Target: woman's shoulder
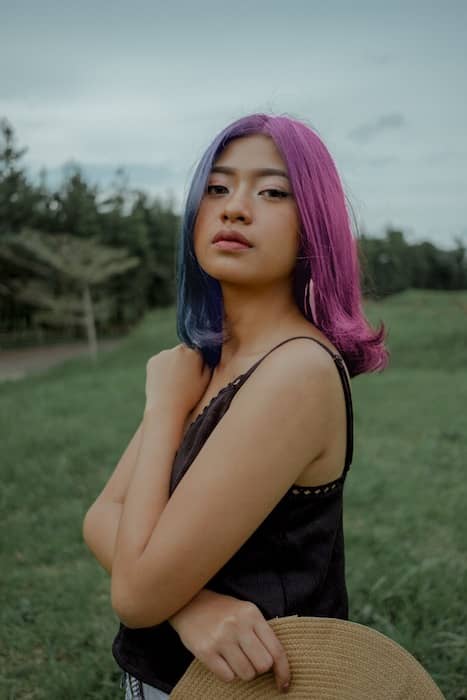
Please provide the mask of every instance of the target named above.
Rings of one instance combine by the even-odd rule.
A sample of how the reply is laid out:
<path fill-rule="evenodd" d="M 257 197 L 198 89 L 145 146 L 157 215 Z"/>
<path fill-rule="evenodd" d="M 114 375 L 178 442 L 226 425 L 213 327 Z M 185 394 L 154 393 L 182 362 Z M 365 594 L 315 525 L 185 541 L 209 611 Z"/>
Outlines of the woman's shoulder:
<path fill-rule="evenodd" d="M 343 381 L 349 388 L 351 377 L 347 366 L 339 351 L 323 332 L 310 323 L 306 321 L 296 323 L 288 328 L 288 332 L 284 334 L 284 340 L 274 346 L 274 352 L 269 352 L 262 356 L 253 366 L 253 371 L 269 355 L 281 355 L 285 363 L 301 363 L 305 371 L 310 370 L 315 373 L 322 373 L 330 388 L 334 385 L 337 395 L 340 395 L 341 387 Z M 339 357 L 341 361 L 337 362 L 335 357 Z M 347 382 L 343 376 L 342 371 L 343 369 Z M 310 339 L 318 342 L 311 342 L 306 339 Z M 321 346 L 325 346 L 326 350 Z"/>
<path fill-rule="evenodd" d="M 261 376 L 263 381 L 273 389 L 273 384 L 287 385 L 288 383 L 301 385 L 300 376 L 304 382 L 309 380 L 322 383 L 323 387 L 333 384 L 335 371 L 329 352 L 336 354 L 332 344 L 321 342 L 321 337 L 312 335 L 308 329 L 297 327 L 294 332 L 287 334 L 283 340 L 274 344 L 268 352 L 264 353 L 243 375 L 243 380 L 248 379 L 253 373 L 259 381 Z M 328 353 L 319 344 L 326 345 Z M 319 341 L 311 343 L 309 339 Z M 270 379 L 274 377 L 274 382 Z"/>

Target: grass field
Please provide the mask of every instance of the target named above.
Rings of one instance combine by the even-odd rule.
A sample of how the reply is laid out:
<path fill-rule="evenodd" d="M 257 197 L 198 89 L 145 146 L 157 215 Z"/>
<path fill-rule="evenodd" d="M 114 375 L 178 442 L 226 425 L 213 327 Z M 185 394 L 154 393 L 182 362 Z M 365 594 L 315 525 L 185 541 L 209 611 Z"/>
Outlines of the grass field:
<path fill-rule="evenodd" d="M 355 419 L 355 447 L 353 464 L 346 484 L 345 517 L 350 618 L 379 630 L 401 644 L 419 659 L 450 700 L 467 699 L 467 410 L 467 293 L 409 290 L 380 303 L 366 304 L 367 314 L 374 325 L 383 319 L 389 330 L 390 367 L 383 373 L 356 377 L 352 382 Z M 1 700 L 109 700 L 120 697 L 119 673 L 109 650 L 118 625 L 109 603 L 109 579 L 82 542 L 81 526 L 84 513 L 104 484 L 138 424 L 143 406 L 146 361 L 151 354 L 178 343 L 173 309 L 151 313 L 117 350 L 103 356 L 96 367 L 81 357 L 38 377 L 0 384 L 1 470 L 0 696 Z"/>

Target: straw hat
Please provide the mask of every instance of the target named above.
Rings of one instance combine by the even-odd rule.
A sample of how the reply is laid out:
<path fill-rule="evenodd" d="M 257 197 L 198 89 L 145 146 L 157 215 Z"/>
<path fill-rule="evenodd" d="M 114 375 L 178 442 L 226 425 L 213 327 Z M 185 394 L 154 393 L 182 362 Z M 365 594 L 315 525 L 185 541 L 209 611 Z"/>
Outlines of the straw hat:
<path fill-rule="evenodd" d="M 291 682 L 288 694 L 280 694 L 277 689 L 272 671 L 260 675 L 251 681 L 236 679 L 230 682 L 221 681 L 197 659 L 193 661 L 170 695 L 171 700 L 234 700 L 251 699 L 259 700 L 283 697 L 292 700 L 299 698 L 310 700 L 446 700 L 429 675 L 413 656 L 395 642 L 379 632 L 358 623 L 331 618 L 312 617 L 293 615 L 268 620 L 285 649 L 291 670 Z"/>

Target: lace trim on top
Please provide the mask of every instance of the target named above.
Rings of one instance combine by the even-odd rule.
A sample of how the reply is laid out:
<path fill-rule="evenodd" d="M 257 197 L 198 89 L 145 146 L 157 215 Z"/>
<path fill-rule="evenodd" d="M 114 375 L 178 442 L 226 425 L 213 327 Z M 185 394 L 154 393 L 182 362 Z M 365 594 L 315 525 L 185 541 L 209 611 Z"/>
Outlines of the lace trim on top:
<path fill-rule="evenodd" d="M 327 483 L 315 486 L 306 486 L 295 484 L 286 492 L 294 496 L 323 495 L 324 495 L 335 490 L 343 484 L 344 480 L 343 476 L 337 477 L 337 479 Z"/>
<path fill-rule="evenodd" d="M 225 391 L 229 389 L 241 380 L 250 370 L 240 375 L 219 390 L 219 391 L 209 402 L 203 409 L 201 413 L 197 415 L 195 419 L 189 424 L 185 431 L 183 438 L 184 439 L 193 426 L 195 426 L 204 415 L 211 406 L 216 399 L 223 395 Z"/>

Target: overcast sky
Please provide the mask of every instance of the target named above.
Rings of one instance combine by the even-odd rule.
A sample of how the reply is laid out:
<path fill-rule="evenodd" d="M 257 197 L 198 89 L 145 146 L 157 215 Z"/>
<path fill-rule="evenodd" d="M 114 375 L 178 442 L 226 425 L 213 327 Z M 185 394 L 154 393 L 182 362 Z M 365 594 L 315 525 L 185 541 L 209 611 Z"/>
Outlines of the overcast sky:
<path fill-rule="evenodd" d="M 333 155 L 361 231 L 381 236 L 387 226 L 402 227 L 409 241 L 430 240 L 444 248 L 453 248 L 455 235 L 467 242 L 467 4 L 466 0 L 424 1 L 339 0 L 233 1 L 228 3 L 188 0 L 79 1 L 53 0 L 0 0 L 0 115 L 10 119 L 20 144 L 29 147 L 26 159 L 32 177 L 45 165 L 51 185 L 60 180 L 64 163 L 72 160 L 80 164 L 91 182 L 109 186 L 116 168 L 122 165 L 130 176 L 130 185 L 163 195 L 172 193 L 179 209 L 197 160 L 218 131 L 237 117 L 259 111 L 286 114 L 304 120 L 317 131 Z"/>

